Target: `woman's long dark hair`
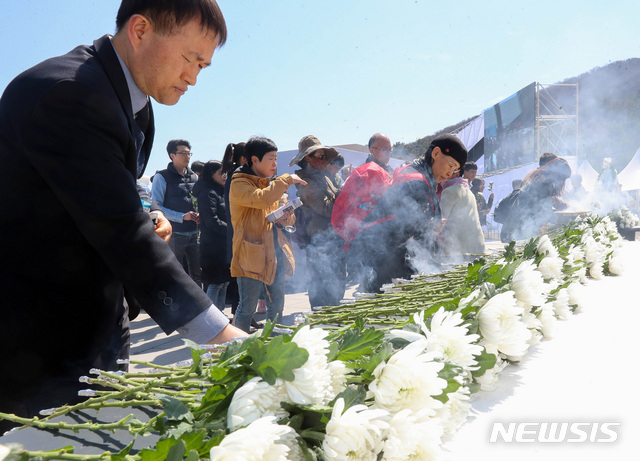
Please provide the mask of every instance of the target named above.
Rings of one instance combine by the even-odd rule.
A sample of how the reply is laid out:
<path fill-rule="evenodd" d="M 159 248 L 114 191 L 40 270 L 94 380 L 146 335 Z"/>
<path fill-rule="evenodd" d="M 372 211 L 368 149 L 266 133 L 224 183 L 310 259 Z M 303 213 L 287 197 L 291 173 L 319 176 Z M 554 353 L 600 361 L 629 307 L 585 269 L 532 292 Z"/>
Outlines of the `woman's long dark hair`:
<path fill-rule="evenodd" d="M 241 159 L 243 156 L 246 160 L 245 147 L 246 143 L 242 142 L 240 143 L 229 143 L 226 147 L 222 162 L 223 172 L 231 175 L 241 164 Z"/>
<path fill-rule="evenodd" d="M 557 157 L 533 171 L 531 175 L 522 185 L 523 190 L 534 185 L 543 186 L 551 196 L 556 196 L 561 194 L 564 188 L 565 181 L 571 176 L 571 169 L 567 161 L 560 157 Z"/>
<path fill-rule="evenodd" d="M 203 171 L 199 179 L 208 188 L 213 188 L 217 185 L 219 185 L 212 177 L 215 173 L 223 167 L 222 163 L 216 160 L 212 160 L 205 163 Z"/>
<path fill-rule="evenodd" d="M 472 182 L 471 187 L 472 188 L 470 188 L 474 195 L 478 193 L 481 185 L 484 181 L 482 178 L 475 178 Z"/>

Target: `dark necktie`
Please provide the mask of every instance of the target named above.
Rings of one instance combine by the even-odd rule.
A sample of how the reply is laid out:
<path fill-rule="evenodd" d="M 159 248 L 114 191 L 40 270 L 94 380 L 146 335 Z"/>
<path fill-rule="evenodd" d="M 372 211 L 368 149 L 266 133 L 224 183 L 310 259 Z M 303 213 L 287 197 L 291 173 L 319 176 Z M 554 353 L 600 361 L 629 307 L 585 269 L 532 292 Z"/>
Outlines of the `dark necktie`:
<path fill-rule="evenodd" d="M 140 129 L 145 134 L 148 127 L 149 119 L 149 101 L 140 111 L 135 114 L 135 120 Z"/>
<path fill-rule="evenodd" d="M 140 111 L 135 114 L 135 119 L 136 123 L 141 130 L 141 134 L 136 134 L 137 168 L 137 177 L 141 176 L 146 160 L 145 153 L 142 149 L 148 126 L 150 117 L 150 112 L 149 101 Z"/>

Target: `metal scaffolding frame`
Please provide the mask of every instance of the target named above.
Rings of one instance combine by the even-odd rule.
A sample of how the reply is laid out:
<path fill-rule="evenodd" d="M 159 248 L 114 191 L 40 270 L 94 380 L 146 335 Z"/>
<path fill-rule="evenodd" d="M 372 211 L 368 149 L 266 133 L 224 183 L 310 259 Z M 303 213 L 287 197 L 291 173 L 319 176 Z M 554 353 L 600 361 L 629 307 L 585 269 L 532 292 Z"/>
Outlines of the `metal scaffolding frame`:
<path fill-rule="evenodd" d="M 578 84 L 546 84 L 536 83 L 536 114 L 535 121 L 536 143 L 536 157 L 539 158 L 543 152 L 552 152 L 559 156 L 579 156 L 578 148 L 579 144 L 579 121 L 578 117 L 579 105 Z M 575 89 L 575 103 L 572 108 L 557 102 L 557 98 L 552 95 L 552 90 L 557 96 L 560 92 L 571 91 Z M 563 100 L 569 100 L 564 93 Z"/>

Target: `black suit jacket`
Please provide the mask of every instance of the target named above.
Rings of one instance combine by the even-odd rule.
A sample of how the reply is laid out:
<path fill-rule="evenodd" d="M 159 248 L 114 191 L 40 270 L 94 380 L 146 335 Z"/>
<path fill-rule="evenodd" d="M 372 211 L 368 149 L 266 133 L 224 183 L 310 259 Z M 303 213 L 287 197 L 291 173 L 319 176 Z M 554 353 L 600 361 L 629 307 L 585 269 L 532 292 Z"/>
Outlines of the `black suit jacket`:
<path fill-rule="evenodd" d="M 107 35 L 88 46 L 79 46 L 67 54 L 43 62 L 17 76 L 4 91 L 0 104 L 0 410 L 26 414 L 39 411 L 43 401 L 50 407 L 71 400 L 79 387 L 77 379 L 91 368 L 116 369 L 116 358 L 128 356 L 128 320 L 123 301 L 123 288 L 132 295 L 167 334 L 190 321 L 210 305 L 211 301 L 183 270 L 166 243 L 156 236 L 150 219 L 142 210 L 136 187 L 137 164 L 136 131 L 126 79 Z M 146 166 L 153 136 L 152 122 L 143 147 Z M 36 398 L 38 394 L 48 394 L 42 402 Z"/>

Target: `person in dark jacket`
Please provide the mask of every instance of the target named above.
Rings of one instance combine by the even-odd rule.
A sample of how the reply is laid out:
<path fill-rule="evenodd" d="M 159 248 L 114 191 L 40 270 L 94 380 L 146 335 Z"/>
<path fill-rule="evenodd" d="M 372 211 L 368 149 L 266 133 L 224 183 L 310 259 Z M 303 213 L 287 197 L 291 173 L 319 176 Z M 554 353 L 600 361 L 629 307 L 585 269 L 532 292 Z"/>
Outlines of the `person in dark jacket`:
<path fill-rule="evenodd" d="M 212 301 L 221 311 L 225 308 L 227 287 L 231 279 L 230 268 L 227 258 L 227 249 L 226 242 L 228 213 L 224 198 L 224 186 L 227 176 L 223 171 L 221 161 L 210 161 L 205 164 L 199 179 L 194 186 L 193 193 L 197 197 L 200 216 L 200 240 L 199 244 L 200 264 L 202 271 L 202 280 L 206 293 Z"/>
<path fill-rule="evenodd" d="M 556 219 L 553 211 L 565 209 L 567 205 L 557 198 L 563 191 L 565 182 L 571 175 L 571 169 L 567 161 L 559 156 L 535 170 L 523 182 L 518 197 L 515 201 L 504 224 L 503 229 L 506 239 L 528 239 L 546 231 L 547 227 L 555 223 Z"/>
<path fill-rule="evenodd" d="M 340 155 L 335 149 L 323 146 L 316 136 L 308 135 L 302 138 L 298 144 L 299 152 L 291 162 L 301 167 L 296 173 L 306 184 L 296 184 L 297 194 L 303 204 L 296 213 L 305 224 L 298 227 L 297 232 L 301 233 L 300 240 L 305 246 L 309 276 L 308 296 L 311 307 L 338 305 L 344 295 L 346 279 L 346 266 L 342 249 L 343 241 L 331 225 L 332 208 L 341 189 L 334 184 L 335 175 L 329 172 L 326 166 Z"/>
<path fill-rule="evenodd" d="M 235 171 L 248 162 L 245 153 L 245 141 L 238 143 L 229 143 L 226 147 L 222 162 L 223 167 L 222 172 L 227 175 L 224 187 L 224 198 L 226 210 L 229 211 L 229 194 L 232 177 Z M 235 315 L 239 301 L 238 287 L 236 278 L 232 276 L 227 290 L 229 303 L 231 303 L 232 315 Z M 228 211 L 227 216 L 227 233 L 226 237 L 227 253 L 226 251 L 228 265 L 231 263 L 232 255 L 233 228 L 231 222 L 231 218 Z M 256 326 L 255 320 L 251 325 Z"/>
<path fill-rule="evenodd" d="M 200 268 L 198 254 L 198 234 L 199 214 L 197 210 L 197 204 L 192 190 L 198 177 L 189 167 L 191 156 L 191 145 L 187 140 L 178 139 L 169 141 L 166 148 L 168 154 L 171 160 L 166 169 L 158 171 L 154 176 L 152 188 L 152 197 L 171 222 L 173 233 L 169 245 L 179 262 L 184 266 L 185 270 L 197 284 L 201 284 Z"/>
<path fill-rule="evenodd" d="M 141 177 L 148 162 L 154 135 L 154 118 L 149 95 L 161 104 L 175 105 L 188 86 L 195 84 L 202 63 L 209 63 L 217 46 L 225 41 L 227 26 L 215 1 L 122 1 L 116 20 L 117 32 L 36 65 L 15 78 L 5 89 L 0 102 L 0 239 L 2 243 L 0 349 L 0 411 L 31 418 L 41 410 L 79 401 L 78 391 L 88 386 L 77 379 L 93 368 L 108 370 L 125 369 L 129 351 L 129 314 L 123 300 L 125 289 L 167 334 L 177 331 L 195 343 L 224 342 L 244 333 L 232 326 L 180 266 L 165 241 L 156 232 L 160 229 L 171 230 L 166 217 L 159 212 L 157 229 L 143 209 L 135 180 Z M 192 63 L 175 51 L 187 45 Z M 25 225 L 37 216 L 39 225 Z M 0 432 L 6 430 L 5 421 L 0 421 Z"/>
<path fill-rule="evenodd" d="M 463 143 L 454 135 L 441 135 L 433 139 L 423 157 L 397 171 L 390 186 L 384 193 L 376 206 L 364 221 L 352 247 L 363 264 L 361 285 L 360 289 L 367 292 L 379 292 L 383 284 L 391 282 L 393 278 L 407 278 L 414 272 L 414 266 L 408 260 L 411 252 L 407 249 L 411 240 L 426 251 L 425 257 L 435 254 L 436 236 L 442 227 L 440 210 L 436 193 L 438 184 L 458 173 L 467 160 L 467 151 Z"/>

